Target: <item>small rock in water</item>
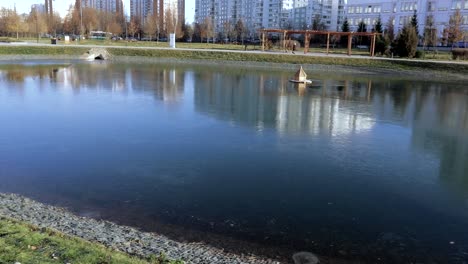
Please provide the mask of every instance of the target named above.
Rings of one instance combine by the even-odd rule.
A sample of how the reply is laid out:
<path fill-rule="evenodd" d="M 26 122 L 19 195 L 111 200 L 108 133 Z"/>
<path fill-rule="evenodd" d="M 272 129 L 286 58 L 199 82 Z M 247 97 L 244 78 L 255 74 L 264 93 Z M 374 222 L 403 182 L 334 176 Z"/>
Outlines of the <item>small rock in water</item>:
<path fill-rule="evenodd" d="M 293 258 L 295 264 L 317 264 L 320 262 L 318 258 L 315 254 L 308 252 L 297 252 L 299 253 L 295 253 L 292 258 Z"/>

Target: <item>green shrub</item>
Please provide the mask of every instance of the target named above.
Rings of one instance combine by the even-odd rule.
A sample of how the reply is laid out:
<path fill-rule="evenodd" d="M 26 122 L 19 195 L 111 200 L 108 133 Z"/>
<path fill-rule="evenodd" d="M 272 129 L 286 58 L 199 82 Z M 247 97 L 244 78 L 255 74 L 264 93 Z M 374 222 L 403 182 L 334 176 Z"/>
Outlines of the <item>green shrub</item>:
<path fill-rule="evenodd" d="M 458 58 L 462 60 L 467 60 L 468 58 L 468 49 L 456 48 L 452 50 L 452 58 L 453 60 L 457 60 Z"/>
<path fill-rule="evenodd" d="M 424 58 L 425 54 L 425 52 L 420 50 L 417 50 L 415 53 L 415 58 Z"/>

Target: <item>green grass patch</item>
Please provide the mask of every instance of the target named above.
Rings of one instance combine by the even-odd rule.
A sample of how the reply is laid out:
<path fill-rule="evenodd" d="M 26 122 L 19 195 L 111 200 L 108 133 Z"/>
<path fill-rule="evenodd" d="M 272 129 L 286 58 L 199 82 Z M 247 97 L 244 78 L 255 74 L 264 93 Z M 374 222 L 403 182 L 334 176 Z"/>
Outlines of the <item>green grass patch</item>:
<path fill-rule="evenodd" d="M 454 73 L 461 73 L 466 74 L 468 71 L 468 64 L 456 64 L 439 62 L 410 60 L 384 60 L 376 58 L 335 57 L 319 56 L 302 56 L 298 53 L 294 56 L 279 52 L 279 54 L 246 52 L 215 52 L 207 50 L 156 49 L 152 48 L 145 49 L 137 46 L 133 49 L 116 46 L 108 48 L 108 52 L 112 55 L 117 56 L 137 56 L 159 58 L 172 58 L 178 60 L 200 60 L 223 61 L 255 62 L 274 63 L 335 65 L 357 67 L 377 68 L 403 70 L 431 70 Z M 88 49 L 85 44 L 83 47 L 72 47 L 64 45 L 50 46 L 0 46 L 0 54 L 6 54 L 11 55 L 15 54 L 28 55 L 83 55 Z M 129 44 L 138 45 L 140 42 Z M 218 44 L 210 44 L 212 45 L 225 46 Z M 191 48 L 196 48 L 199 46 L 191 46 Z M 199 45 L 209 45 L 207 44 L 196 44 Z"/>
<path fill-rule="evenodd" d="M 86 52 L 90 48 L 82 47 L 78 47 L 56 46 L 28 46 L 0 46 L 0 55 L 49 55 L 53 56 L 60 55 L 81 55 Z"/>
<path fill-rule="evenodd" d="M 13 263 L 17 262 L 34 264 L 35 263 L 98 263 L 105 264 L 109 263 L 136 264 L 152 263 L 157 264 L 181 264 L 181 261 L 170 261 L 164 256 L 152 256 L 147 259 L 141 259 L 127 255 L 123 253 L 111 250 L 99 244 L 72 237 L 47 229 L 43 229 L 13 220 L 0 217 L 0 263 Z"/>
<path fill-rule="evenodd" d="M 263 54 L 244 52 L 215 52 L 202 50 L 194 51 L 179 50 L 175 49 L 168 50 L 146 49 L 133 49 L 113 48 L 108 50 L 112 55 L 119 56 L 134 56 L 155 57 L 181 59 L 187 59 L 206 60 L 221 61 L 262 62 L 269 63 L 306 64 L 337 65 L 355 67 L 362 67 L 390 69 L 409 70 L 413 69 L 418 70 L 429 70 L 443 71 L 455 73 L 468 73 L 468 64 L 435 63 L 428 61 L 394 60 L 386 60 L 367 58 L 328 57 L 317 56 L 293 56 L 286 54 Z"/>

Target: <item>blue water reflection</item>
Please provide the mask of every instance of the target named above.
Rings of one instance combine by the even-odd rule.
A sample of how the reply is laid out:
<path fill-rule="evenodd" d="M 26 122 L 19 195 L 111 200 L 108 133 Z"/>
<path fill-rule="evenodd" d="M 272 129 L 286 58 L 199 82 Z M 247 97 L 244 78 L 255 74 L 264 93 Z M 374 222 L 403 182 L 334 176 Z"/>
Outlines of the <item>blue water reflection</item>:
<path fill-rule="evenodd" d="M 312 74 L 314 81 L 310 87 L 295 86 L 287 82 L 291 72 L 278 70 L 244 69 L 225 66 L 220 67 L 140 64 L 77 63 L 69 65 L 0 65 L 0 190 L 20 193 L 45 201 L 67 206 L 81 214 L 115 219 L 149 229 L 162 222 L 295 250 L 308 250 L 325 255 L 376 261 L 379 257 L 393 262 L 402 260 L 456 262 L 465 258 L 468 246 L 468 89 L 461 84 L 398 79 L 390 77 Z"/>

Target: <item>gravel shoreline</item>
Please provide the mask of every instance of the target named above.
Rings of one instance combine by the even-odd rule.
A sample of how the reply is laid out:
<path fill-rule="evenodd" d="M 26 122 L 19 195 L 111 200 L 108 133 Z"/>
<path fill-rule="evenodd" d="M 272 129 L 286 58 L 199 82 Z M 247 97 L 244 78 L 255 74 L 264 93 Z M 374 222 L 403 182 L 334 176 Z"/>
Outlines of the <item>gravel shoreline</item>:
<path fill-rule="evenodd" d="M 172 259 L 180 259 L 188 263 L 194 263 L 245 264 L 251 263 L 266 264 L 278 264 L 281 262 L 271 259 L 267 259 L 252 255 L 238 255 L 226 252 L 222 249 L 217 248 L 201 243 L 183 243 L 172 240 L 164 236 L 155 233 L 143 232 L 131 227 L 118 225 L 112 222 L 82 217 L 73 214 L 65 209 L 43 204 L 22 196 L 15 194 L 0 193 L 0 216 L 8 217 L 26 222 L 41 227 L 50 228 L 68 235 L 80 237 L 86 240 L 100 243 L 110 248 L 141 257 L 145 257 L 162 253 Z"/>

